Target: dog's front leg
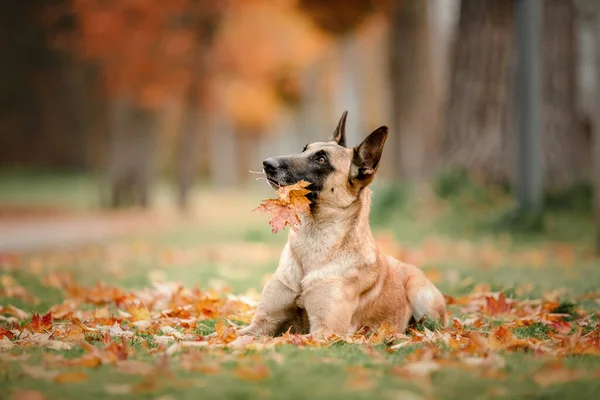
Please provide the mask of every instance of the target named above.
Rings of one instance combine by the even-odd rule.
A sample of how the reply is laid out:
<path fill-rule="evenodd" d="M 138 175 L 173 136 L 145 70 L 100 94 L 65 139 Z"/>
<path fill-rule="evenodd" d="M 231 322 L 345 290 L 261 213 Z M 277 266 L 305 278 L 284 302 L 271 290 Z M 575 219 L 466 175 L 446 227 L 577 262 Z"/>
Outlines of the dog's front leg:
<path fill-rule="evenodd" d="M 297 315 L 297 311 L 296 300 L 299 294 L 299 269 L 291 254 L 289 243 L 284 249 L 281 255 L 279 265 L 274 275 L 266 284 L 261 295 L 261 299 L 251 323 L 249 326 L 240 330 L 240 334 L 260 336 L 262 335 L 273 336 L 278 333 L 283 324 L 284 324 Z"/>
<path fill-rule="evenodd" d="M 275 277 L 268 281 L 263 290 L 259 305 L 250 325 L 240 330 L 240 334 L 245 335 L 264 336 L 274 336 L 279 330 L 282 324 L 289 320 L 292 313 L 296 310 L 295 301 L 298 294 Z"/>
<path fill-rule="evenodd" d="M 311 283 L 305 289 L 302 294 L 304 305 L 309 317 L 310 325 L 310 333 L 319 336 L 327 335 L 333 333 L 342 335 L 348 333 L 352 327 L 351 325 L 352 317 L 358 305 L 358 295 L 348 288 L 344 283 L 342 279 L 329 279 Z"/>

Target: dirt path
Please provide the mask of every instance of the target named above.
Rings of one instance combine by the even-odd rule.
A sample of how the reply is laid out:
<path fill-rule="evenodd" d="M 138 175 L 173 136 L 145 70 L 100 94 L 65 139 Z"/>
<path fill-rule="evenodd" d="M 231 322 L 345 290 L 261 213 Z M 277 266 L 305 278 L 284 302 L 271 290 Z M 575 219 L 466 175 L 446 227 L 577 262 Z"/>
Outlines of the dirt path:
<path fill-rule="evenodd" d="M 125 234 L 132 233 L 153 227 L 159 224 L 159 218 L 155 214 L 139 212 L 118 212 L 120 213 L 66 214 L 47 213 L 27 215 L 12 215 L 3 214 L 0 220 L 0 252 L 20 252 L 74 246 L 105 240 Z"/>

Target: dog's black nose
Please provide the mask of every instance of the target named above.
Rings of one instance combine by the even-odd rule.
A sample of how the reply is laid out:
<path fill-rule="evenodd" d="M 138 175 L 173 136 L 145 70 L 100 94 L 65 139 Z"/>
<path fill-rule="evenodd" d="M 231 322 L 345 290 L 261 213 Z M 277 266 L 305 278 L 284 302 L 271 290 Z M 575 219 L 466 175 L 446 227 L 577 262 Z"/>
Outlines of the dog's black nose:
<path fill-rule="evenodd" d="M 270 158 L 263 161 L 263 166 L 266 173 L 273 173 L 277 171 L 278 165 L 279 164 L 277 160 L 273 158 Z"/>

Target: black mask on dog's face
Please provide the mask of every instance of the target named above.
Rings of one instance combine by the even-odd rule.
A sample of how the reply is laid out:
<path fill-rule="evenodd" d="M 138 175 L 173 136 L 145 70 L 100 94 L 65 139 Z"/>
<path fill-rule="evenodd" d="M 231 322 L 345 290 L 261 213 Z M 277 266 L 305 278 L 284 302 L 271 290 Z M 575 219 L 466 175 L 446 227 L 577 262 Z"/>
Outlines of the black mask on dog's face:
<path fill-rule="evenodd" d="M 381 127 L 369 135 L 359 146 L 349 149 L 345 147 L 345 127 L 347 112 L 344 112 L 333 135 L 333 139 L 327 142 L 317 142 L 306 145 L 301 153 L 283 156 L 272 157 L 264 160 L 263 167 L 267 180 L 273 188 L 295 184 L 301 180 L 309 182 L 311 192 L 307 197 L 314 203 L 318 202 L 336 203 L 335 199 L 340 199 L 340 205 L 346 204 L 352 196 L 356 197 L 359 191 L 371 182 L 378 167 L 388 130 L 387 127 Z"/>

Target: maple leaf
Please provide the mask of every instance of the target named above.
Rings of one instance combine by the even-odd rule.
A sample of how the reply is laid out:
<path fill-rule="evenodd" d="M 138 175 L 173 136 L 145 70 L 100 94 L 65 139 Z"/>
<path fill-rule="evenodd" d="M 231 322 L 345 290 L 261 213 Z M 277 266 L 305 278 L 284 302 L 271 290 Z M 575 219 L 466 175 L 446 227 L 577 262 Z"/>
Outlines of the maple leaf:
<path fill-rule="evenodd" d="M 496 315 L 505 314 L 509 313 L 511 309 L 511 305 L 506 300 L 504 293 L 500 292 L 497 299 L 492 296 L 486 296 L 486 305 L 485 310 L 487 314 L 492 316 Z"/>
<path fill-rule="evenodd" d="M 131 319 L 133 322 L 145 320 L 151 320 L 151 316 L 149 311 L 145 305 L 141 305 L 137 306 L 133 305 L 129 307 L 128 306 L 127 310 L 131 315 Z"/>
<path fill-rule="evenodd" d="M 237 337 L 237 333 L 234 327 L 227 324 L 220 319 L 215 326 L 216 337 L 222 342 L 226 344 L 234 341 Z"/>
<path fill-rule="evenodd" d="M 46 315 L 42 316 L 36 313 L 33 314 L 31 321 L 26 327 L 35 333 L 42 333 L 47 332 L 52 330 L 52 321 L 53 321 L 51 312 L 48 312 Z"/>
<path fill-rule="evenodd" d="M 280 198 L 263 200 L 260 206 L 252 210 L 271 214 L 271 219 L 269 222 L 272 227 L 273 234 L 284 229 L 287 224 L 295 231 L 298 231 L 298 227 L 301 222 L 297 213 L 310 214 L 310 200 L 306 197 L 311 191 L 305 188 L 311 184 L 305 181 L 300 181 L 295 184 L 278 188 L 276 192 Z"/>

